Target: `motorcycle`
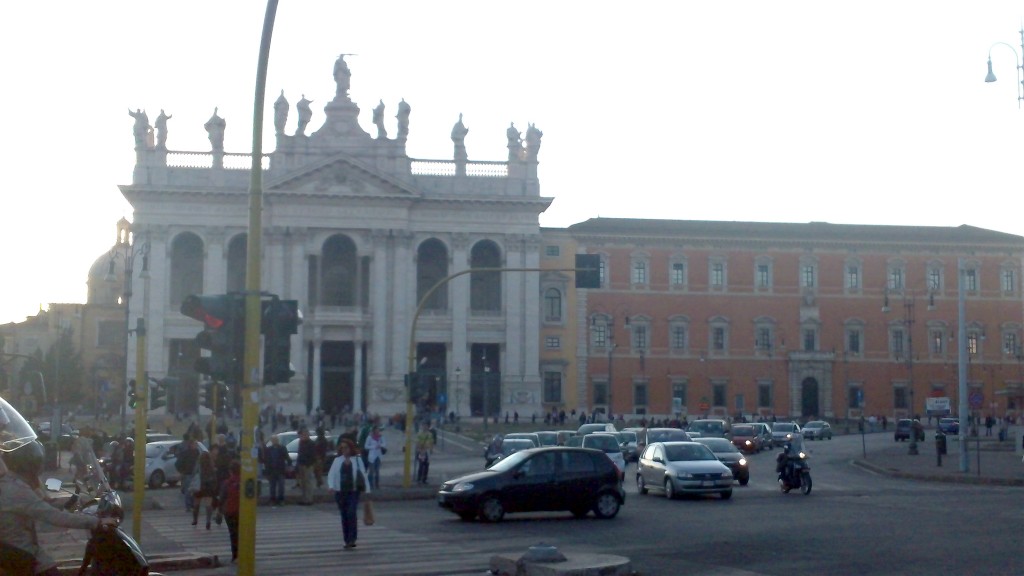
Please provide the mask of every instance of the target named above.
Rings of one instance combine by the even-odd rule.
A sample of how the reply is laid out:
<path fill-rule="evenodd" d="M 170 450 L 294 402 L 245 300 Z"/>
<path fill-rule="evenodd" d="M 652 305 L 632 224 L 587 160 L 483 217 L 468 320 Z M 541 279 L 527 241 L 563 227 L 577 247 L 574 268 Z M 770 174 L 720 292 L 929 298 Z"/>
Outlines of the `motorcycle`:
<path fill-rule="evenodd" d="M 791 454 L 788 450 L 784 450 L 777 457 L 778 482 L 783 493 L 788 493 L 792 490 L 799 488 L 802 493 L 806 495 L 810 494 L 812 487 L 812 482 L 808 460 L 810 456 L 804 450 Z"/>
<path fill-rule="evenodd" d="M 113 528 L 99 528 L 91 531 L 78 573 L 83 576 L 113 574 L 131 576 L 159 576 L 154 572 L 150 572 L 149 564 L 138 543 L 118 526 Z M 76 451 L 86 464 L 87 472 L 84 479 L 76 480 L 74 492 L 63 506 L 66 510 L 96 516 L 100 518 L 116 518 L 119 524 L 125 517 L 119 494 L 111 488 L 100 464 L 91 448 L 80 448 Z M 63 489 L 60 479 L 48 479 L 45 484 L 48 491 L 59 491 Z"/>

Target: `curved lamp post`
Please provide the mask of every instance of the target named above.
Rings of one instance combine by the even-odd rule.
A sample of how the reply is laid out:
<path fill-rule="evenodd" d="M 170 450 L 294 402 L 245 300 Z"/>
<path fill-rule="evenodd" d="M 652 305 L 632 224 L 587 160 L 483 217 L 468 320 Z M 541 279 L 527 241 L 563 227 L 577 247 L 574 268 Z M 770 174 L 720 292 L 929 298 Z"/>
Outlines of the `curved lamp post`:
<path fill-rule="evenodd" d="M 1014 62 L 1017 69 L 1017 91 L 1018 107 L 1021 108 L 1021 102 L 1024 102 L 1024 62 L 1021 61 L 1021 54 L 1024 54 L 1024 27 L 1020 30 L 1021 40 L 1021 53 L 1018 53 L 1015 47 L 1004 42 L 997 42 L 990 46 L 987 65 L 987 73 L 984 81 L 988 83 L 996 82 L 997 79 L 993 71 L 991 55 L 992 49 L 998 45 L 1006 46 L 1014 52 L 1015 56 Z"/>

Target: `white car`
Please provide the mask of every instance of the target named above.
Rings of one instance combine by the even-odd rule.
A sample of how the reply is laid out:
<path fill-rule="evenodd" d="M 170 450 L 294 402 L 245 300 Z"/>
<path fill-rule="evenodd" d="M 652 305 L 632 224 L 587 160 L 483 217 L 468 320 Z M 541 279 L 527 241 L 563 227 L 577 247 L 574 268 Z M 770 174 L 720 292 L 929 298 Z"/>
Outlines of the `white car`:
<path fill-rule="evenodd" d="M 616 435 L 605 432 L 595 432 L 583 436 L 581 446 L 585 448 L 590 448 L 603 451 L 612 461 L 620 472 L 620 477 L 624 477 L 626 463 L 622 453 L 621 446 Z"/>
<path fill-rule="evenodd" d="M 647 446 L 638 463 L 637 476 L 637 487 L 640 494 L 647 494 L 649 490 L 662 490 L 668 499 L 672 499 L 681 494 L 719 494 L 722 499 L 731 499 L 734 476 L 731 470 L 717 458 L 709 448 L 697 442 L 656 442 Z"/>
<path fill-rule="evenodd" d="M 171 486 L 175 485 L 181 480 L 181 476 L 175 467 L 177 451 L 183 442 L 182 440 L 164 440 L 147 443 L 145 455 L 145 477 L 148 487 L 153 489 L 161 487 L 165 483 Z M 203 443 L 197 441 L 197 447 L 201 453 L 208 451 Z"/>

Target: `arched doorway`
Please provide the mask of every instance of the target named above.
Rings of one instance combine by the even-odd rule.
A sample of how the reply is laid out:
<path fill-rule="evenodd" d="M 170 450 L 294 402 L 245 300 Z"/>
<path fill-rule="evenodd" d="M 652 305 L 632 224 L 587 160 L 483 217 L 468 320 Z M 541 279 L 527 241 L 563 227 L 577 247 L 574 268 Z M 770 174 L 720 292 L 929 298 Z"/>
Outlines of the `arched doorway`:
<path fill-rule="evenodd" d="M 819 385 L 816 379 L 809 377 L 803 380 L 801 386 L 801 415 L 806 418 L 811 417 L 817 417 L 819 414 Z"/>

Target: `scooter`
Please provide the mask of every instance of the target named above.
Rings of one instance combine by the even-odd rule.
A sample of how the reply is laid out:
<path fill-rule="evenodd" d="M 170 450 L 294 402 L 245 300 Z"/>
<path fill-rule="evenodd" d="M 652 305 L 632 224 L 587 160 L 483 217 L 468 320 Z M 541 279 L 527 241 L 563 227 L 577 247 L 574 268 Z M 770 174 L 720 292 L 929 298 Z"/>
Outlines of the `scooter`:
<path fill-rule="evenodd" d="M 118 526 L 113 528 L 99 528 L 91 531 L 78 573 L 83 576 L 90 575 L 159 576 L 154 572 L 150 572 L 149 564 L 141 549 L 131 536 Z M 88 471 L 86 478 L 75 482 L 75 491 L 64 505 L 67 510 L 96 516 L 100 518 L 116 518 L 119 524 L 124 519 L 124 512 L 119 494 L 110 487 L 102 468 L 91 449 L 83 449 L 79 455 L 87 463 Z M 60 479 L 48 479 L 46 483 L 47 490 L 58 491 L 62 488 Z"/>
<path fill-rule="evenodd" d="M 783 493 L 788 493 L 793 489 L 799 488 L 804 495 L 809 495 L 812 488 L 812 482 L 808 460 L 810 456 L 802 450 L 795 454 L 790 454 L 785 450 L 777 456 L 778 482 Z"/>

